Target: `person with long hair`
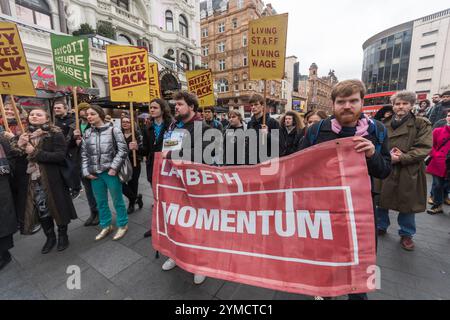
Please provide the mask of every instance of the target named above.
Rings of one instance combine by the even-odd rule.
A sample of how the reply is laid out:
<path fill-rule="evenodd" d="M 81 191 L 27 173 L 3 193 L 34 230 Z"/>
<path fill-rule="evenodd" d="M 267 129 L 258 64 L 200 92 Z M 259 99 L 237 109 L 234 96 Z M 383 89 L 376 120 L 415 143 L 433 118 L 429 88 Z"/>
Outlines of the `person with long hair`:
<path fill-rule="evenodd" d="M 18 201 L 21 205 L 17 206 L 18 216 L 23 218 L 23 234 L 30 234 L 38 219 L 47 238 L 41 252 L 45 254 L 49 253 L 57 243 L 57 251 L 63 251 L 69 246 L 68 233 L 68 224 L 77 217 L 69 189 L 62 176 L 62 169 L 65 164 L 66 146 L 66 141 L 61 129 L 51 124 L 46 108 L 35 108 L 28 115 L 28 130 L 12 142 L 13 156 L 26 161 L 26 167 L 17 167 L 15 171 L 16 177 L 26 176 L 26 182 L 19 186 Z M 58 238 L 56 240 L 55 223 L 58 229 Z"/>
<path fill-rule="evenodd" d="M 124 136 L 120 130 L 109 124 L 106 120 L 106 114 L 100 106 L 92 105 L 87 109 L 87 119 L 91 127 L 84 132 L 81 151 L 82 157 L 82 169 L 83 177 L 90 179 L 97 204 L 100 220 L 101 231 L 94 240 L 99 241 L 105 238 L 113 231 L 111 211 L 108 202 L 108 190 L 111 195 L 117 215 L 117 221 L 118 230 L 113 239 L 115 241 L 122 239 L 126 234 L 128 230 L 128 216 L 122 192 L 122 185 L 118 173 L 128 157 L 128 148 Z"/>
<path fill-rule="evenodd" d="M 147 159 L 146 167 L 147 177 L 150 184 L 152 184 L 154 157 L 156 152 L 161 152 L 163 148 L 164 135 L 172 123 L 173 119 L 169 105 L 164 99 L 153 99 L 150 104 L 150 124 L 146 129 L 143 136 L 143 152 Z M 151 229 L 144 234 L 146 238 L 151 236 Z"/>
<path fill-rule="evenodd" d="M 244 165 L 249 163 L 248 155 L 249 149 L 248 147 L 249 141 L 247 137 L 245 137 L 245 130 L 243 118 L 241 113 L 237 110 L 230 110 L 228 116 L 229 122 L 227 127 L 225 128 L 224 135 L 223 149 L 224 155 L 224 164 L 227 166 L 231 166 Z M 233 146 L 234 150 L 230 150 L 229 146 Z"/>
<path fill-rule="evenodd" d="M 310 111 L 306 113 L 305 118 L 305 127 L 306 129 L 310 127 L 316 123 L 318 123 L 322 120 L 324 120 L 328 118 L 328 115 L 322 110 L 313 110 L 315 111 Z"/>
<path fill-rule="evenodd" d="M 129 148 L 129 155 L 130 161 L 133 161 L 133 151 L 136 151 L 137 155 L 137 166 L 133 168 L 133 172 L 132 179 L 127 183 L 123 183 L 123 194 L 127 197 L 129 201 L 128 214 L 134 213 L 136 204 L 138 204 L 139 209 L 143 209 L 143 201 L 142 194 L 138 194 L 139 183 L 139 179 L 141 172 L 141 166 L 143 150 L 143 138 L 140 132 L 135 128 L 135 135 L 136 141 L 133 141 L 132 133 L 131 118 L 127 115 L 122 115 L 121 120 L 122 133 L 124 134 L 125 140 Z"/>
<path fill-rule="evenodd" d="M 297 151 L 300 145 L 300 142 L 303 136 L 304 132 L 302 132 L 304 125 L 301 120 L 297 112 L 289 111 L 281 118 L 280 123 L 281 127 L 280 134 L 280 157 L 291 155 Z"/>

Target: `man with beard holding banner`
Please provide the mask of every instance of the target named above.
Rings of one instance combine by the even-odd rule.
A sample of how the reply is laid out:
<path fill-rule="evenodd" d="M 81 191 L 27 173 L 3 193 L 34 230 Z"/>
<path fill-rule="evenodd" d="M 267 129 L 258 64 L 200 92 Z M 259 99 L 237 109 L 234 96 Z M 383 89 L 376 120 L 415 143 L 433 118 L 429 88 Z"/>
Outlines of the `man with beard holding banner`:
<path fill-rule="evenodd" d="M 391 158 L 388 146 L 387 130 L 381 122 L 370 119 L 362 113 L 363 101 L 366 91 L 364 84 L 358 80 L 349 80 L 338 83 L 332 90 L 333 111 L 334 115 L 313 125 L 308 131 L 300 146 L 300 150 L 305 149 L 317 144 L 341 138 L 354 137 L 355 150 L 359 153 L 365 153 L 368 169 L 368 173 L 371 178 L 372 192 L 372 203 L 373 201 L 373 178 L 384 179 L 388 177 L 391 171 Z M 349 294 L 349 300 L 368 300 L 367 293 L 361 294 Z"/>

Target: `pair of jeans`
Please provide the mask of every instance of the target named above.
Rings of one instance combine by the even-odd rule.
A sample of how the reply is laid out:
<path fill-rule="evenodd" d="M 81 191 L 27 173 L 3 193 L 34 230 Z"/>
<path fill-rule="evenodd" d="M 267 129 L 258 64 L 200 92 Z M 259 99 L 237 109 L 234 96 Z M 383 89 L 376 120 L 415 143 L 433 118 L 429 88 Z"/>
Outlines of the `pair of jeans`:
<path fill-rule="evenodd" d="M 412 238 L 416 233 L 415 214 L 409 213 L 398 213 L 398 223 L 400 227 L 399 235 Z M 377 227 L 379 230 L 383 230 L 387 231 L 390 225 L 389 210 L 377 207 L 376 211 L 377 223 Z"/>
<path fill-rule="evenodd" d="M 129 200 L 130 204 L 134 204 L 136 201 L 138 196 L 139 180 L 141 172 L 141 165 L 138 161 L 137 167 L 133 167 L 133 171 L 132 178 L 127 184 L 123 184 L 123 193 Z"/>
<path fill-rule="evenodd" d="M 447 194 L 448 185 L 448 181 L 444 178 L 436 176 L 433 175 L 433 182 L 432 189 L 433 199 L 434 205 L 439 206 L 441 206 L 444 202 L 445 198 Z"/>
<path fill-rule="evenodd" d="M 90 180 L 86 178 L 82 178 L 81 180 L 85 190 L 86 195 L 90 209 L 91 213 L 95 213 L 98 212 L 96 199 L 95 198 L 92 187 L 91 180 Z"/>
<path fill-rule="evenodd" d="M 108 191 L 110 192 L 117 215 L 116 223 L 119 228 L 124 227 L 128 224 L 128 216 L 122 193 L 122 184 L 117 176 L 111 176 L 106 172 L 97 175 L 97 179 L 91 180 L 91 182 L 96 201 L 99 214 L 100 225 L 102 229 L 107 228 L 111 225 L 112 217 L 108 202 Z"/>

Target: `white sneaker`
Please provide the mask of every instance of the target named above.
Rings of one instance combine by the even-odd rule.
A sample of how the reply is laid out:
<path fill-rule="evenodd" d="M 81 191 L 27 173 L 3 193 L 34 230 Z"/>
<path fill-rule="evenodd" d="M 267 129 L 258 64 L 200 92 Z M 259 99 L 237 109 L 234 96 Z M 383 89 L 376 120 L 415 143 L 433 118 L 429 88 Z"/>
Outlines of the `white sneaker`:
<path fill-rule="evenodd" d="M 195 274 L 194 275 L 194 284 L 198 285 L 202 284 L 206 279 L 206 276 Z"/>
<path fill-rule="evenodd" d="M 324 300 L 324 298 L 320 296 L 316 296 L 315 295 L 314 300 Z"/>
<path fill-rule="evenodd" d="M 162 268 L 162 270 L 167 271 L 169 271 L 175 268 L 176 266 L 176 262 L 173 260 L 169 258 L 163 265 Z"/>

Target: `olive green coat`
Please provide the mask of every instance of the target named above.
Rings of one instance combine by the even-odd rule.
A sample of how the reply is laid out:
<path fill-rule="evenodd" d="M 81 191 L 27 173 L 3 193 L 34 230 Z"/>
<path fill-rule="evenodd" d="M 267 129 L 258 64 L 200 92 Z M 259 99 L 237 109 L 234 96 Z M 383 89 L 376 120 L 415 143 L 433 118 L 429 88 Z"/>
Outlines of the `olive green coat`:
<path fill-rule="evenodd" d="M 427 185 L 424 159 L 428 156 L 432 148 L 432 126 L 428 119 L 412 116 L 407 122 L 395 130 L 391 127 L 392 118 L 384 120 L 388 133 L 390 150 L 396 147 L 402 151 L 401 162 L 393 165 L 391 174 L 388 178 L 382 181 L 376 180 L 376 188 L 380 193 L 379 201 L 378 205 L 382 208 L 389 209 L 403 213 L 423 213 L 426 209 Z"/>

